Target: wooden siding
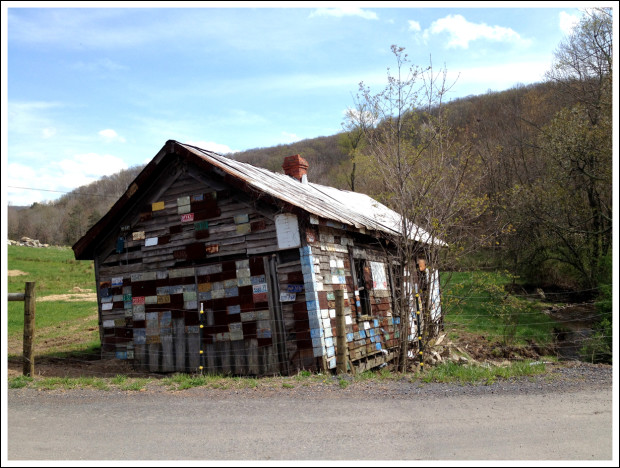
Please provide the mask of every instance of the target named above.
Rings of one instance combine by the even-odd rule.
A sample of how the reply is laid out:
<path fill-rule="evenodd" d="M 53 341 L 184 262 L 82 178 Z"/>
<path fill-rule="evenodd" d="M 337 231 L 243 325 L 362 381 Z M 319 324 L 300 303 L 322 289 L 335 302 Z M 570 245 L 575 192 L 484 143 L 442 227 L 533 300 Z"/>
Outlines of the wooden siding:
<path fill-rule="evenodd" d="M 103 355 L 133 360 L 136 367 L 154 372 L 194 372 L 200 369 L 210 373 L 268 374 L 281 372 L 284 363 L 279 357 L 272 293 L 280 287 L 269 278 L 269 262 L 262 254 L 278 250 L 273 213 L 218 181 L 211 181 L 191 168 L 178 168 L 170 171 L 170 177 L 125 215 L 117 230 L 96 260 Z M 286 321 L 292 317 L 287 308 Z"/>
<path fill-rule="evenodd" d="M 373 365 L 390 360 L 398 345 L 399 339 L 398 326 L 400 319 L 394 315 L 389 274 L 384 252 L 378 247 L 365 242 L 361 236 L 345 231 L 324 226 L 307 227 L 306 234 L 317 292 L 320 331 L 313 332 L 315 353 L 320 353 L 322 348 L 327 367 L 331 369 L 336 368 L 336 316 L 334 290 L 344 289 L 345 325 L 349 358 L 353 365 L 359 368 L 366 368 L 365 362 L 372 360 Z M 363 314 L 360 298 L 360 292 L 355 282 L 356 275 L 352 263 L 356 258 L 363 261 L 364 269 L 364 287 L 368 290 L 370 309 L 367 314 Z M 378 278 L 373 278 L 371 263 L 384 268 L 386 285 L 375 284 Z"/>

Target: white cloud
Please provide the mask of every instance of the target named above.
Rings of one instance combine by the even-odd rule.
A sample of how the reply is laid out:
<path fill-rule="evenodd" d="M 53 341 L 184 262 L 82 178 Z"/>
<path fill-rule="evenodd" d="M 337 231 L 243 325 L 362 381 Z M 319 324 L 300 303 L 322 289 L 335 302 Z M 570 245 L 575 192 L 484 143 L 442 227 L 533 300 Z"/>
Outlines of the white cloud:
<path fill-rule="evenodd" d="M 92 62 L 83 62 L 81 61 L 73 64 L 71 68 L 78 71 L 93 72 L 115 71 L 124 70 L 128 67 L 119 64 L 107 58 L 103 58 Z"/>
<path fill-rule="evenodd" d="M 424 36 L 427 40 L 431 35 L 435 35 L 443 33 L 448 33 L 449 39 L 447 46 L 449 48 L 460 48 L 467 49 L 470 42 L 480 39 L 484 39 L 496 42 L 506 42 L 527 44 L 529 41 L 522 39 L 520 35 L 512 29 L 499 26 L 489 26 L 484 23 L 477 24 L 467 21 L 462 15 L 449 15 L 433 22 L 429 28 L 424 31 Z"/>
<path fill-rule="evenodd" d="M 186 144 L 210 151 L 220 154 L 226 154 L 236 152 L 236 150 L 232 150 L 229 146 L 213 142 L 203 141 L 187 141 Z"/>
<path fill-rule="evenodd" d="M 53 164 L 53 166 L 59 166 L 62 178 L 69 178 L 76 177 L 85 180 L 89 179 L 96 180 L 103 176 L 116 173 L 128 167 L 126 163 L 120 158 L 107 154 L 87 153 L 77 154 L 71 159 L 66 159 Z M 80 183 L 78 186 L 84 184 Z"/>
<path fill-rule="evenodd" d="M 452 82 L 458 76 L 455 87 L 462 91 L 467 90 L 458 94 L 470 94 L 477 95 L 486 93 L 488 90 L 495 91 L 502 91 L 513 87 L 518 84 L 529 84 L 543 81 L 545 72 L 547 71 L 551 59 L 549 56 L 548 60 L 542 59 L 536 62 L 517 62 L 505 64 L 500 64 L 481 67 L 474 67 L 457 71 L 448 72 L 448 82 Z"/>
<path fill-rule="evenodd" d="M 70 159 L 66 159 L 46 165 L 40 166 L 35 169 L 20 163 L 12 163 L 7 165 L 7 199 L 13 205 L 20 206 L 59 198 L 62 194 L 100 179 L 104 176 L 113 174 L 129 167 L 121 158 L 107 154 L 85 153 L 75 155 Z"/>
<path fill-rule="evenodd" d="M 105 141 L 110 142 L 117 141 L 123 143 L 126 141 L 125 138 L 122 137 L 117 134 L 117 132 L 112 129 L 105 129 L 98 132 L 99 135 L 104 138 Z"/>
<path fill-rule="evenodd" d="M 572 32 L 575 26 L 579 23 L 580 17 L 579 15 L 572 15 L 568 13 L 564 12 L 560 12 L 559 17 L 559 23 L 561 31 L 566 35 L 570 35 Z"/>
<path fill-rule="evenodd" d="M 409 30 L 412 31 L 418 32 L 421 31 L 421 27 L 419 22 L 412 20 L 410 20 L 408 21 L 409 25 Z"/>
<path fill-rule="evenodd" d="M 377 20 L 378 16 L 373 12 L 356 7 L 350 6 L 341 6 L 343 7 L 331 8 L 319 8 L 314 11 L 310 14 L 310 17 L 321 16 L 332 16 L 336 17 L 351 16 L 358 16 L 365 19 Z"/>
<path fill-rule="evenodd" d="M 42 131 L 42 134 L 43 138 L 47 139 L 53 137 L 56 133 L 56 129 L 52 127 L 48 128 L 44 128 Z"/>
<path fill-rule="evenodd" d="M 291 143 L 302 140 L 301 139 L 301 138 L 295 134 L 282 131 L 281 134 L 284 138 L 284 141 L 287 143 Z"/>
<path fill-rule="evenodd" d="M 8 102 L 8 111 L 7 128 L 10 133 L 19 134 L 25 134 L 31 137 L 34 129 L 41 132 L 40 134 L 45 138 L 50 134 L 45 134 L 45 129 L 50 129 L 54 128 L 53 120 L 47 115 L 53 110 L 63 106 L 59 103 L 55 102 L 33 101 L 28 102 Z"/>

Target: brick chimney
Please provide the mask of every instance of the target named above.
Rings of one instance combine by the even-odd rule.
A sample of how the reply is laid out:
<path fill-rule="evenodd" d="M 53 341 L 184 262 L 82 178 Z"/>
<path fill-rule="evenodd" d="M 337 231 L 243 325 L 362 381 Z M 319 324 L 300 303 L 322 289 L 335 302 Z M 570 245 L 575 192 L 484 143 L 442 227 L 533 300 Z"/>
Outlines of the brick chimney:
<path fill-rule="evenodd" d="M 307 170 L 309 166 L 308 162 L 298 154 L 292 156 L 286 157 L 282 166 L 285 174 L 289 176 L 294 178 L 303 183 L 307 183 Z"/>

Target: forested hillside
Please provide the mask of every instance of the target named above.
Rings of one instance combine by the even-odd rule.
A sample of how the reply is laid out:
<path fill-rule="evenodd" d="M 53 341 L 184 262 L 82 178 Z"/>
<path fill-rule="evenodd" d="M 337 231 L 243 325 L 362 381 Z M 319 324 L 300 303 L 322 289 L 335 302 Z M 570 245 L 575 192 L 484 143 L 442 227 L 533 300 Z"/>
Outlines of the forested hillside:
<path fill-rule="evenodd" d="M 409 186 L 401 186 L 413 193 L 432 178 L 434 184 L 418 194 L 419 212 L 436 210 L 440 204 L 453 203 L 459 208 L 451 213 L 442 234 L 451 245 L 471 254 L 452 257 L 455 269 L 476 258 L 535 281 L 574 286 L 596 288 L 611 270 L 612 174 L 612 58 L 611 10 L 597 9 L 587 14 L 572 36 L 559 45 L 545 82 L 436 104 L 425 108 L 414 106 L 404 107 L 399 115 L 399 135 L 405 161 L 411 169 Z M 269 148 L 258 148 L 230 155 L 235 159 L 280 172 L 284 157 L 300 153 L 309 163 L 309 181 L 367 193 L 397 210 L 395 189 L 385 177 L 381 179 L 376 150 L 393 136 L 389 132 L 392 117 L 383 116 L 367 126 L 353 115 L 343 123 L 342 133 Z M 11 239 L 27 236 L 51 244 L 73 244 L 99 219 L 122 194 L 142 167 L 135 167 L 75 190 L 54 202 L 38 203 L 19 211 L 9 207 L 8 232 Z M 440 132 L 442 146 L 429 151 L 438 140 L 428 140 L 431 130 Z M 442 199 L 456 182 L 460 191 L 451 191 L 451 199 Z M 437 223 L 440 217 L 427 216 L 420 222 Z M 372 111 L 367 107 L 356 110 Z"/>

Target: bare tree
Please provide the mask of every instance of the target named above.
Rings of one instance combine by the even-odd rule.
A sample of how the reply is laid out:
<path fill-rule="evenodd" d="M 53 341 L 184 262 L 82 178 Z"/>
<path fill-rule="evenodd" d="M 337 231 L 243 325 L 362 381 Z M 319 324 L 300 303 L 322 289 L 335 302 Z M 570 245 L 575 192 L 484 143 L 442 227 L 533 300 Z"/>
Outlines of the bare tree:
<path fill-rule="evenodd" d="M 411 66 L 403 47 L 391 46 L 396 62 L 394 73 L 388 68 L 387 84 L 383 90 L 375 94 L 364 83 L 360 84 L 355 111 L 350 113 L 364 136 L 365 145 L 359 157 L 360 164 L 365 165 L 365 189 L 400 214 L 399 229 L 402 235 L 388 239 L 393 249 L 389 249 L 397 289 L 395 309 L 401 318 L 401 347 L 399 365 L 401 372 L 406 369 L 411 333 L 410 314 L 421 306 L 421 319 L 416 326 L 419 344 L 423 347 L 437 333 L 439 317 L 431 315 L 432 308 L 431 281 L 435 273 L 462 250 L 471 220 L 483 212 L 486 205 L 484 199 L 475 195 L 480 175 L 476 158 L 471 153 L 467 144 L 457 143 L 446 118 L 444 101 L 446 93 L 453 84 L 448 84 L 446 69 L 436 71 L 431 64 L 425 68 Z"/>

